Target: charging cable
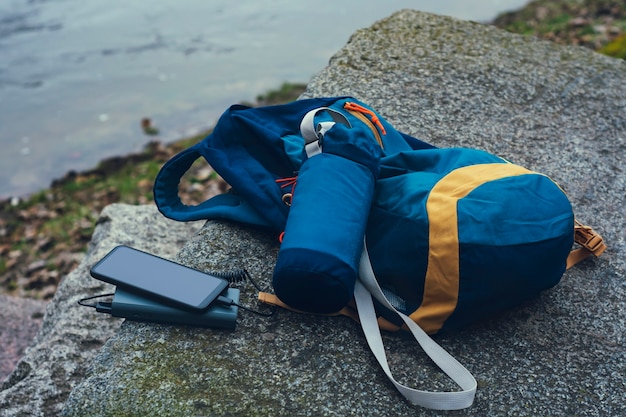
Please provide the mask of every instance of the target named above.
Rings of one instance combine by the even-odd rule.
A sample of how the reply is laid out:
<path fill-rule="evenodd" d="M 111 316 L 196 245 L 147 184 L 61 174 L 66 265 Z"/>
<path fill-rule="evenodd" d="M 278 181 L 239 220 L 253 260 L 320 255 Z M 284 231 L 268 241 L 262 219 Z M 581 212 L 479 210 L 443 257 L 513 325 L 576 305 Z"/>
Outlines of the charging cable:
<path fill-rule="evenodd" d="M 108 293 L 106 294 L 101 294 L 93 296 L 80 299 L 78 302 L 79 305 L 92 308 L 95 308 L 97 312 L 112 314 L 112 302 L 103 302 L 99 301 L 94 304 L 89 304 L 86 302 L 95 299 L 109 297 L 113 297 L 115 293 Z"/>
<path fill-rule="evenodd" d="M 256 310 L 250 308 L 234 302 L 234 300 L 224 296 L 218 296 L 215 301 L 223 305 L 228 306 L 236 306 L 246 311 L 265 317 L 269 317 L 273 315 L 276 310 L 273 305 L 269 312 L 264 312 Z"/>
<path fill-rule="evenodd" d="M 83 298 L 78 301 L 79 305 L 96 309 L 97 312 L 112 314 L 112 302 L 108 301 L 99 301 L 96 303 L 86 303 L 89 301 L 100 298 L 112 297 L 116 294 L 113 293 L 106 293 Z M 250 281 L 258 291 L 263 291 L 257 283 L 251 277 L 247 270 L 243 269 L 238 270 L 222 272 L 212 272 L 211 275 L 228 280 L 230 283 L 242 281 L 246 279 Z M 236 306 L 244 310 L 257 315 L 265 317 L 269 317 L 273 315 L 275 311 L 275 307 L 272 305 L 269 312 L 263 312 L 237 303 L 233 300 L 224 296 L 218 296 L 215 302 L 216 302 L 225 306 Z"/>

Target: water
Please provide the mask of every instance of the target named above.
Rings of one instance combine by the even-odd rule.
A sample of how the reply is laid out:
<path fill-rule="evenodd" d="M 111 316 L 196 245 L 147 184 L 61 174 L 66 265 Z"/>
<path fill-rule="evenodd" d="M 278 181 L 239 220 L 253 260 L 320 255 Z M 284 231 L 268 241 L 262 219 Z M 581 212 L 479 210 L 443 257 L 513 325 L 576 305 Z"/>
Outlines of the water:
<path fill-rule="evenodd" d="M 160 130 L 158 139 L 168 141 L 198 132 L 212 125 L 228 105 L 244 100 L 253 101 L 256 96 L 287 81 L 306 82 L 326 65 L 330 57 L 345 44 L 354 31 L 403 8 L 410 8 L 472 20 L 487 22 L 501 12 L 522 7 L 526 0 L 446 0 L 434 1 L 364 0 L 319 1 L 313 2 L 240 0 L 236 2 L 220 0 L 2 0 L 0 6 L 0 197 L 24 195 L 46 187 L 69 170 L 89 169 L 104 157 L 138 151 L 149 139 L 140 129 L 140 119 L 149 116 Z"/>

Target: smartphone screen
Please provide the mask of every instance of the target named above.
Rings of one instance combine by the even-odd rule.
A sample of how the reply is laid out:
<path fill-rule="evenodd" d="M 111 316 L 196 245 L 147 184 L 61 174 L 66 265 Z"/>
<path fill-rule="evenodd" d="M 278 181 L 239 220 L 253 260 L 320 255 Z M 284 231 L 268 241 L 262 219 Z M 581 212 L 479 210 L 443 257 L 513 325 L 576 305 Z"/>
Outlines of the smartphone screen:
<path fill-rule="evenodd" d="M 92 277 L 144 295 L 160 298 L 181 307 L 196 310 L 201 310 L 209 306 L 229 284 L 226 280 L 127 246 L 118 246 L 111 251 L 90 270 Z"/>

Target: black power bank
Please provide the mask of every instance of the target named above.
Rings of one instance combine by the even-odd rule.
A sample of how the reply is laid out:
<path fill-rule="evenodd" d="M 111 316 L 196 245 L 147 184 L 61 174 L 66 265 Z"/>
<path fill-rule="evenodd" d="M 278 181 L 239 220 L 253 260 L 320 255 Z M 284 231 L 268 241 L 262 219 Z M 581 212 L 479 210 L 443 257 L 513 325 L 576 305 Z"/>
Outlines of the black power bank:
<path fill-rule="evenodd" d="M 195 326 L 201 327 L 226 329 L 235 330 L 238 308 L 235 304 L 226 305 L 216 301 L 203 311 L 191 311 L 170 306 L 122 288 L 117 286 L 113 299 L 110 303 L 97 302 L 96 311 L 112 314 L 112 316 L 137 321 Z M 235 303 L 239 302 L 240 289 L 228 288 L 221 294 Z"/>

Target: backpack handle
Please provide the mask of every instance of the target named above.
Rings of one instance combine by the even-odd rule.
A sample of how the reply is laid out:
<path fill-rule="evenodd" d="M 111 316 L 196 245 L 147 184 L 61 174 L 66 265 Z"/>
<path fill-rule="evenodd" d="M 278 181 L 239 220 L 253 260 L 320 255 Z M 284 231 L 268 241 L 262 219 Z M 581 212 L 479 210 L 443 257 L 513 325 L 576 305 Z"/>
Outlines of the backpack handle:
<path fill-rule="evenodd" d="M 335 123 L 340 123 L 350 128 L 352 127 L 345 115 L 338 111 L 328 107 L 319 107 L 307 112 L 303 118 L 300 125 L 300 132 L 305 142 L 305 152 L 309 158 L 322 152 L 322 142 L 324 134 L 333 127 Z M 328 121 L 315 124 L 315 117 L 318 113 L 326 111 L 333 120 L 332 122 Z"/>
<path fill-rule="evenodd" d="M 218 218 L 246 223 L 263 227 L 269 227 L 267 221 L 262 217 L 240 196 L 232 191 L 217 195 L 197 205 L 186 205 L 181 201 L 178 190 L 181 179 L 195 161 L 202 156 L 200 149 L 201 142 L 180 152 L 164 164 L 155 179 L 153 190 L 154 199 L 158 209 L 165 216 L 176 221 L 193 221 Z"/>

